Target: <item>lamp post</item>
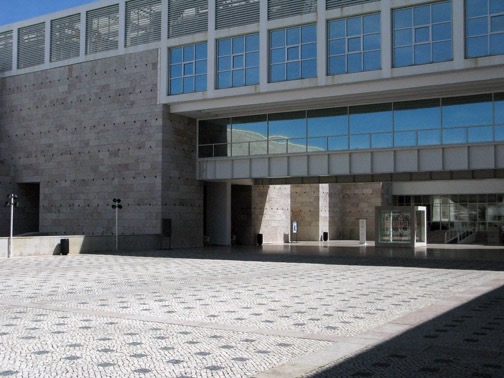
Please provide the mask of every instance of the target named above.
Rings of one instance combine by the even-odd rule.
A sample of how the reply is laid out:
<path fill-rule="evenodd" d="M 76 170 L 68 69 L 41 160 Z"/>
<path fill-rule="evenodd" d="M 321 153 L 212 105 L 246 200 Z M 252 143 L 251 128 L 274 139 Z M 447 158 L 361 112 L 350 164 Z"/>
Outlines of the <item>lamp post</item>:
<path fill-rule="evenodd" d="M 10 207 L 10 233 L 8 245 L 8 253 L 7 257 L 9 258 L 12 256 L 13 242 L 12 237 L 13 239 L 13 227 L 14 207 L 18 206 L 17 197 L 18 196 L 14 194 L 10 194 L 7 196 L 8 200 L 5 204 L 6 207 Z"/>
<path fill-rule="evenodd" d="M 115 249 L 117 252 L 118 248 L 118 210 L 123 208 L 121 204 L 120 205 L 121 199 L 117 198 L 118 199 L 114 198 L 112 207 L 115 211 Z"/>

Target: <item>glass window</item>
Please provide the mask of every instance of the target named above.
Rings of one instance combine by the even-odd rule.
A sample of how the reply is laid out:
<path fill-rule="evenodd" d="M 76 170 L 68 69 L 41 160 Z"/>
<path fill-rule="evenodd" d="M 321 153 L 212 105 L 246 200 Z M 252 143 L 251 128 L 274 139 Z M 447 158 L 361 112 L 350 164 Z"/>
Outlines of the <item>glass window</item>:
<path fill-rule="evenodd" d="M 240 36 L 218 40 L 217 43 L 217 88 L 222 89 L 222 88 L 237 87 L 249 85 L 254 85 L 259 83 L 259 34 L 251 34 L 244 36 Z"/>
<path fill-rule="evenodd" d="M 219 119 L 199 121 L 198 126 L 199 131 L 198 133 L 199 157 L 217 157 L 228 156 L 228 151 L 231 132 L 231 121 L 228 117 L 223 119 Z"/>
<path fill-rule="evenodd" d="M 498 93 L 494 95 L 494 102 L 495 120 L 495 124 L 504 124 L 504 93 Z"/>
<path fill-rule="evenodd" d="M 372 14 L 370 15 L 334 20 L 328 22 L 328 74 L 332 75 L 381 69 L 380 22 L 379 14 Z"/>
<path fill-rule="evenodd" d="M 426 129 L 439 129 L 441 124 L 441 113 L 440 100 L 436 99 L 432 100 L 413 101 L 394 103 L 394 130 L 397 131 L 417 130 Z"/>
<path fill-rule="evenodd" d="M 268 118 L 269 130 L 269 138 L 302 138 L 306 137 L 306 115 L 305 111 L 299 111 L 295 112 L 270 114 Z"/>
<path fill-rule="evenodd" d="M 444 1 L 401 9 L 393 10 L 393 67 L 399 67 L 426 64 L 438 62 L 448 61 L 452 59 L 452 14 L 451 1 Z"/>
<path fill-rule="evenodd" d="M 206 91 L 207 87 L 207 42 L 196 44 L 183 46 L 169 49 L 169 94 L 172 95 L 197 92 Z"/>
<path fill-rule="evenodd" d="M 499 55 L 504 54 L 504 2 L 501 0 L 466 0 L 465 3 L 466 10 L 465 15 L 465 26 L 466 56 L 472 58 L 493 55 Z"/>
<path fill-rule="evenodd" d="M 491 95 L 482 95 L 480 96 L 471 96 L 443 99 L 442 102 L 443 107 L 442 112 L 442 124 L 443 128 L 448 128 L 481 125 L 492 125 L 492 99 Z"/>
<path fill-rule="evenodd" d="M 371 105 L 350 107 L 349 110 L 350 115 L 349 118 L 349 126 L 350 134 L 376 133 L 381 132 L 392 131 L 392 104 L 381 104 L 377 105 Z"/>
<path fill-rule="evenodd" d="M 310 110 L 307 114 L 308 137 L 314 137 L 334 135 L 344 135 L 348 134 L 348 108 L 331 108 L 333 109 Z"/>
<path fill-rule="evenodd" d="M 317 73 L 316 61 L 317 57 L 316 44 L 316 24 L 307 25 L 272 31 L 270 33 L 270 82 L 276 82 L 316 77 Z"/>

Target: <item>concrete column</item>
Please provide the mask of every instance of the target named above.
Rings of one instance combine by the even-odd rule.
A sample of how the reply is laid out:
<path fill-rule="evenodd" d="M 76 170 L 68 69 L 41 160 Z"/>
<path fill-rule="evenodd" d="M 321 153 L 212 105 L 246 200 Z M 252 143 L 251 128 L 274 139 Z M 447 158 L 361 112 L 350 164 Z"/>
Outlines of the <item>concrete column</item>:
<path fill-rule="evenodd" d="M 327 24 L 325 16 L 325 0 L 318 0 L 317 5 L 317 71 L 318 85 L 322 86 L 326 84 L 327 70 L 327 50 L 326 45 L 327 37 Z"/>
<path fill-rule="evenodd" d="M 207 183 L 206 218 L 206 232 L 210 239 L 210 244 L 223 245 L 231 245 L 231 183 Z"/>
<path fill-rule="evenodd" d="M 215 83 L 216 61 L 216 53 L 215 30 L 216 8 L 216 0 L 208 0 L 208 30 L 207 53 L 207 95 L 212 96 L 215 90 Z"/>
<path fill-rule="evenodd" d="M 391 76 L 392 62 L 392 37 L 391 33 L 392 27 L 391 21 L 392 23 L 390 0 L 382 0 L 380 3 L 381 7 L 381 11 L 380 15 L 381 19 L 381 54 L 382 76 L 386 78 Z"/>
<path fill-rule="evenodd" d="M 259 34 L 260 42 L 260 62 L 262 62 L 259 67 L 260 73 L 260 91 L 264 93 L 267 89 L 268 80 L 269 64 L 268 55 L 269 57 L 268 46 L 269 48 L 268 40 L 269 36 L 268 25 L 268 13 L 267 0 L 260 0 L 260 36 Z"/>

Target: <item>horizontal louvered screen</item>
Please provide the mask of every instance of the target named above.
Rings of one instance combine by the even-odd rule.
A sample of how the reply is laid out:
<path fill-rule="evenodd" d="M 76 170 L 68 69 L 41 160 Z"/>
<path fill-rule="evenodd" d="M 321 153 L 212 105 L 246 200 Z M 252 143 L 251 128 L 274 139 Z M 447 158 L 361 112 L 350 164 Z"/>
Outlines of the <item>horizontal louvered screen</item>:
<path fill-rule="evenodd" d="M 317 0 L 268 0 L 268 19 L 271 20 L 316 12 L 317 8 Z"/>
<path fill-rule="evenodd" d="M 258 23 L 260 18 L 260 0 L 216 0 L 216 29 L 220 29 L 240 26 L 249 24 Z"/>
<path fill-rule="evenodd" d="M 45 23 L 41 23 L 18 29 L 18 68 L 20 69 L 39 65 L 44 63 L 45 53 Z"/>
<path fill-rule="evenodd" d="M 110 50 L 118 48 L 119 24 L 119 4 L 90 11 L 87 14 L 87 23 L 86 50 L 87 54 Z"/>
<path fill-rule="evenodd" d="M 81 29 L 80 20 L 80 14 L 76 14 L 74 15 L 62 18 L 51 21 L 51 52 L 50 56 L 51 62 L 60 61 L 80 56 L 80 33 Z"/>
<path fill-rule="evenodd" d="M 348 6 L 357 5 L 365 3 L 378 2 L 381 0 L 326 0 L 326 8 L 327 10 Z"/>
<path fill-rule="evenodd" d="M 6 32 L 0 33 L 0 72 L 8 71 L 12 70 L 13 43 L 13 31 L 8 31 Z"/>
<path fill-rule="evenodd" d="M 133 0 L 126 3 L 126 38 L 125 43 L 126 47 L 133 46 L 160 41 L 161 37 L 161 17 L 162 7 L 161 0 Z"/>
<path fill-rule="evenodd" d="M 208 30 L 208 0 L 169 0 L 169 24 L 168 37 L 171 38 L 200 32 L 204 32 Z"/>

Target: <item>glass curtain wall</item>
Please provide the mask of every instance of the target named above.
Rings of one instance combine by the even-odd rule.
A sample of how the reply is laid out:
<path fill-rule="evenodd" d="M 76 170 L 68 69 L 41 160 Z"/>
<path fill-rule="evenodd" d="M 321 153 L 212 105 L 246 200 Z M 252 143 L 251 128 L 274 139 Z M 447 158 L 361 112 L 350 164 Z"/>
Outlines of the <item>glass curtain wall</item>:
<path fill-rule="evenodd" d="M 200 121 L 199 128 L 199 158 L 297 153 L 384 148 L 458 144 L 499 142 L 504 141 L 504 93 L 481 95 L 357 106 L 344 107 L 227 118 L 223 120 L 210 120 Z M 224 139 L 221 134 L 216 135 L 211 125 L 225 122 L 229 130 Z M 224 149 L 229 153 L 213 155 L 216 150 L 223 151 L 210 145 L 230 145 Z"/>
<path fill-rule="evenodd" d="M 428 225 L 431 231 L 442 230 L 455 230 L 460 232 L 468 230 L 488 231 L 497 229 L 504 224 L 504 193 L 499 193 L 495 194 L 474 194 L 452 195 L 434 195 L 398 196 L 394 197 L 394 204 L 400 206 L 427 206 L 427 219 Z"/>

